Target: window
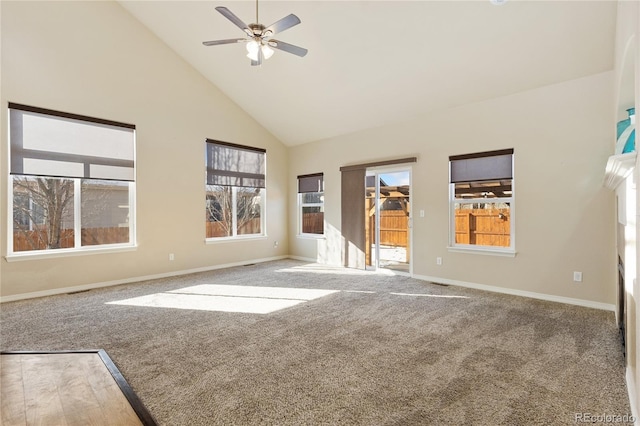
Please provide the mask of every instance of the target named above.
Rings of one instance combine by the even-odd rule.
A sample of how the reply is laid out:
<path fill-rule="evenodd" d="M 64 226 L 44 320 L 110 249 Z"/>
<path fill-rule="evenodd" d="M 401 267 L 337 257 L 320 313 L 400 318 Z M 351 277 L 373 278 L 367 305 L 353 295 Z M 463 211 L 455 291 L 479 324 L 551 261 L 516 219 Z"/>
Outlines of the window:
<path fill-rule="evenodd" d="M 316 236 L 324 234 L 324 190 L 323 173 L 298 176 L 298 194 L 299 216 L 299 234 Z"/>
<path fill-rule="evenodd" d="M 513 149 L 464 155 L 450 156 L 450 214 L 451 225 L 450 246 L 456 248 L 467 248 L 493 251 L 514 252 L 514 229 L 513 210 L 514 202 L 513 179 Z"/>
<path fill-rule="evenodd" d="M 206 140 L 206 238 L 210 239 L 219 238 L 230 238 L 265 235 L 264 216 L 263 209 L 265 197 L 266 171 L 266 151 L 262 149 L 210 140 Z"/>
<path fill-rule="evenodd" d="M 62 249 L 75 250 L 98 246 L 133 246 L 135 242 L 133 216 L 135 177 L 135 126 L 10 103 L 10 202 L 13 213 L 13 231 L 10 235 L 9 253 L 48 252 Z"/>

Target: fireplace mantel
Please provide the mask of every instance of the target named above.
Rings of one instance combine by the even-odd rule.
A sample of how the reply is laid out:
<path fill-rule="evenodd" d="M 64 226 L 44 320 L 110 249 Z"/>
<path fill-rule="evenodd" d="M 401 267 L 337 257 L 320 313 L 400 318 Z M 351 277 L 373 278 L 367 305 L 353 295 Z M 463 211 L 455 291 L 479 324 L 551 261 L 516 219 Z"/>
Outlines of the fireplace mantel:
<path fill-rule="evenodd" d="M 604 186 L 612 190 L 615 190 L 621 182 L 622 182 L 632 173 L 635 166 L 637 154 L 636 152 L 629 152 L 631 153 L 619 154 L 610 156 L 607 162 L 605 172 Z"/>

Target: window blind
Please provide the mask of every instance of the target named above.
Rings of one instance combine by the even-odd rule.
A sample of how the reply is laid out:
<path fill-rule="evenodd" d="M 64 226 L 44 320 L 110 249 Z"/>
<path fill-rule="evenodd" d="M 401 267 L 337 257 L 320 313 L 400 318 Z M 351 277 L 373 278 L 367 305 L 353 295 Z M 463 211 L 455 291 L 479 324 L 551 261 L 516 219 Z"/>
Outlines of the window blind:
<path fill-rule="evenodd" d="M 211 140 L 207 140 L 206 147 L 207 184 L 211 185 L 244 187 L 265 188 L 266 182 L 265 174 L 266 164 L 266 150 L 258 148 L 250 147 Z"/>
<path fill-rule="evenodd" d="M 323 180 L 323 173 L 319 173 L 315 174 L 304 175 L 298 176 L 298 193 L 322 192 L 324 191 Z"/>
<path fill-rule="evenodd" d="M 498 180 L 513 179 L 513 149 L 506 149 L 508 150 L 492 151 L 467 155 L 452 156 L 449 158 L 450 162 L 450 183 Z"/>
<path fill-rule="evenodd" d="M 135 181 L 135 126 L 131 125 L 9 103 L 10 118 L 10 173 L 14 175 L 25 175 L 129 181 Z"/>

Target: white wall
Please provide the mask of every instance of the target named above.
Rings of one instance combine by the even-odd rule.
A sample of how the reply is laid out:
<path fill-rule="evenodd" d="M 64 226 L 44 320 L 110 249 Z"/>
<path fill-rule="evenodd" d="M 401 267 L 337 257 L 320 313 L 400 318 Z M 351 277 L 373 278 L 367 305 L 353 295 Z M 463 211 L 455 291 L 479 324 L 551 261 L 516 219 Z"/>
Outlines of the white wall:
<path fill-rule="evenodd" d="M 137 125 L 137 232 L 138 248 L 132 252 L 61 257 L 50 259 L 9 262 L 5 261 L 8 214 L 4 202 L 0 211 L 2 259 L 1 293 L 2 297 L 119 280 L 284 255 L 288 254 L 287 239 L 287 150 L 282 144 L 193 69 L 115 2 L 3 2 L 1 8 L 1 151 L 3 171 L 0 175 L 1 198 L 5 201 L 7 194 L 7 102 L 13 102 L 133 124 Z M 267 239 L 205 245 L 204 140 L 209 138 L 267 148 Z M 176 261 L 168 262 L 169 252 L 175 253 Z"/>
<path fill-rule="evenodd" d="M 401 124 L 374 129 L 292 148 L 290 152 L 290 217 L 296 218 L 295 179 L 298 174 L 324 172 L 327 239 L 318 241 L 296 237 L 296 223 L 292 220 L 289 227 L 291 255 L 336 264 L 340 263 L 340 166 L 417 155 L 418 161 L 413 167 L 414 252 L 412 258 L 416 275 L 499 287 L 613 305 L 615 301 L 615 237 L 610 225 L 614 221 L 613 194 L 602 187 L 605 163 L 610 152 L 611 130 L 614 125 L 612 96 L 613 72 L 597 75 L 427 115 Z M 448 252 L 448 156 L 504 148 L 515 148 L 516 246 L 517 254 L 515 258 Z M 583 271 L 583 283 L 573 283 L 573 271 Z M 443 266 L 437 266 L 435 261 L 438 256 L 443 257 Z M 425 209 L 424 219 L 414 214 Z"/>

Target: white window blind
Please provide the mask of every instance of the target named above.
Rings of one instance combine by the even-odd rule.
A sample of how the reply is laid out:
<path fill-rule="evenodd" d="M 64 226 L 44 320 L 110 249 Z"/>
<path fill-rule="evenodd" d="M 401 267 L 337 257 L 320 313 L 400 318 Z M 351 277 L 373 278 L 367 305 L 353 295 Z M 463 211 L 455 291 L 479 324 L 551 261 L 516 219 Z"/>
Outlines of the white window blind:
<path fill-rule="evenodd" d="M 207 140 L 206 147 L 207 177 L 207 184 L 211 185 L 245 187 L 260 188 L 265 188 L 266 150 L 257 148 L 210 140 Z"/>
<path fill-rule="evenodd" d="M 10 154 L 11 162 L 10 173 L 14 175 L 23 175 L 129 181 L 135 181 L 135 126 L 71 114 L 62 113 L 10 103 Z"/>

